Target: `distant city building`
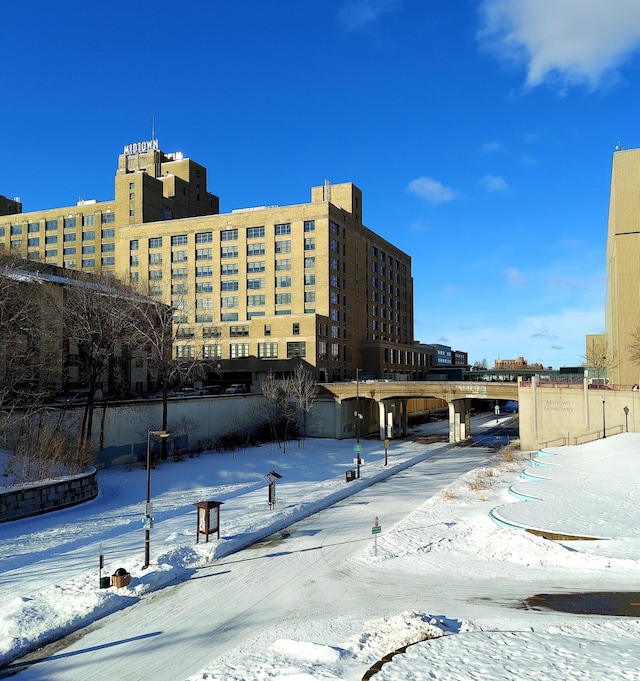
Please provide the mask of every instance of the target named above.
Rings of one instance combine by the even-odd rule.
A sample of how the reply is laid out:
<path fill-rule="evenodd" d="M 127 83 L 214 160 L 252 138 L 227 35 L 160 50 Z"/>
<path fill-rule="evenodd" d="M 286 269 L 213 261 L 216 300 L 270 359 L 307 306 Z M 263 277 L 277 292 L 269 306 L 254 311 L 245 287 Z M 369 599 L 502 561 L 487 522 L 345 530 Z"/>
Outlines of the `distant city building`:
<path fill-rule="evenodd" d="M 540 363 L 533 363 L 529 364 L 523 357 L 519 357 L 516 359 L 498 359 L 494 360 L 494 369 L 499 370 L 515 370 L 520 369 L 541 370 L 545 367 Z"/>
<path fill-rule="evenodd" d="M 180 337 L 173 350 L 178 357 L 220 360 L 220 370 L 231 380 L 247 383 L 278 372 L 289 372 L 300 360 L 308 364 L 320 382 L 353 379 L 358 368 L 364 376 L 402 375 L 410 379 L 424 379 L 433 366 L 457 365 L 467 353 L 452 354 L 451 349 L 438 345 L 436 354 L 414 340 L 413 282 L 410 256 L 363 225 L 363 194 L 353 183 L 325 184 L 311 188 L 311 202 L 287 206 L 260 206 L 219 214 L 219 198 L 207 190 L 207 169 L 178 153 L 163 153 L 156 139 L 127 145 L 118 159 L 114 200 L 103 201 L 79 199 L 76 205 L 25 213 L 19 200 L 0 199 L 0 247 L 10 254 L 64 268 L 115 276 L 174 307 Z"/>

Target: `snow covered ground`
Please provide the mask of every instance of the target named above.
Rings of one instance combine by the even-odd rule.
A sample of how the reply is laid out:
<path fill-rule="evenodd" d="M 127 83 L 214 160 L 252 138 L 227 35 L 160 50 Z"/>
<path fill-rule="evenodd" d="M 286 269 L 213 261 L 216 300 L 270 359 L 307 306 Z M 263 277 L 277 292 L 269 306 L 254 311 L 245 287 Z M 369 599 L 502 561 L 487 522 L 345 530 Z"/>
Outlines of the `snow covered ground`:
<path fill-rule="evenodd" d="M 283 621 L 238 644 L 189 679 L 193 681 L 272 679 L 307 681 L 314 679 L 359 679 L 384 656 L 410 645 L 381 666 L 373 678 L 377 679 L 640 679 L 640 603 L 638 618 L 574 615 L 526 609 L 514 594 L 585 590 L 630 590 L 636 588 L 640 553 L 640 435 L 624 434 L 577 447 L 553 449 L 555 455 L 539 459 L 549 466 L 531 466 L 529 453 L 498 455 L 457 479 L 446 479 L 442 490 L 394 527 L 383 526 L 375 551 L 369 540 L 349 560 L 349 568 L 364 571 L 369 579 L 423 580 L 433 584 L 429 611 L 404 610 L 376 619 L 363 604 L 349 615 L 325 613 L 308 620 Z M 458 450 L 447 445 L 392 441 L 387 468 L 381 442 L 363 441 L 365 463 L 360 481 L 345 483 L 345 470 L 352 468 L 353 441 L 307 440 L 304 450 L 293 444 L 286 454 L 268 446 L 234 453 L 208 454 L 178 463 L 165 462 L 152 472 L 155 526 L 152 532 L 152 565 L 141 571 L 144 533 L 141 528 L 146 475 L 144 469 L 101 471 L 99 499 L 79 507 L 0 526 L 2 553 L 0 581 L 0 664 L 13 673 L 11 661 L 42 644 L 146 598 L 164 585 L 191 579 L 223 557 L 390 475 L 445 451 L 454 461 Z M 204 499 L 221 500 L 221 539 L 195 545 L 196 515 L 193 503 Z M 105 558 L 105 575 L 122 566 L 132 573 L 131 585 L 122 589 L 98 589 L 98 559 L 101 545 Z M 504 522 L 561 533 L 600 538 L 595 541 L 550 541 L 526 532 L 499 526 L 488 517 L 491 510 Z M 276 511 L 268 510 L 264 475 L 273 469 L 281 473 Z M 20 679 L 46 679 L 37 664 L 16 675 Z M 510 486 L 521 497 L 535 497 L 541 501 L 522 501 L 508 492 Z M 522 480 L 522 469 L 544 480 Z"/>

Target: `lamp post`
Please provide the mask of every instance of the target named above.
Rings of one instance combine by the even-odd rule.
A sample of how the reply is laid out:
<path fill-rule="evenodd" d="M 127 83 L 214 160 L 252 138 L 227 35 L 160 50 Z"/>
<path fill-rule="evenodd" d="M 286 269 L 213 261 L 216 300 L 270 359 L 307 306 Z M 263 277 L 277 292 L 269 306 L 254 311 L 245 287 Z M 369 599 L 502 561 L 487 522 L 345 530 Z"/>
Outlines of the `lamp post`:
<path fill-rule="evenodd" d="M 148 430 L 146 462 L 147 475 L 146 482 L 146 502 L 144 523 L 145 531 L 145 559 L 142 569 L 146 569 L 149 565 L 150 559 L 150 539 L 151 517 L 151 512 L 152 508 L 150 492 L 150 483 L 151 479 L 150 475 L 151 465 L 151 450 L 150 443 L 152 434 L 164 439 L 169 437 L 169 432 L 162 430 L 156 431 Z"/>
<path fill-rule="evenodd" d="M 605 401 L 603 398 L 602 402 L 603 420 L 603 438 L 606 438 L 606 428 L 605 409 Z"/>
<path fill-rule="evenodd" d="M 625 416 L 625 432 L 628 432 L 628 416 L 629 410 L 628 406 L 625 406 L 623 410 L 624 410 Z"/>

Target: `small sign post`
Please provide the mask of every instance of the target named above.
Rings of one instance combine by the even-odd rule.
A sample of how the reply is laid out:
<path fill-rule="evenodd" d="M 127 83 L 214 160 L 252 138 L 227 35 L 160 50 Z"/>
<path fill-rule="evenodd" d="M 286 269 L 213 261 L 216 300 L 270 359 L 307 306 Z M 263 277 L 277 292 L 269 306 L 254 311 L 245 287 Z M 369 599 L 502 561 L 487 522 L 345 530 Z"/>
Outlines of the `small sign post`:
<path fill-rule="evenodd" d="M 384 439 L 385 459 L 384 465 L 387 466 L 388 462 L 388 456 L 389 442 L 389 438 Z"/>
<path fill-rule="evenodd" d="M 219 540 L 220 538 L 220 507 L 223 502 L 213 501 L 202 501 L 194 504 L 197 508 L 197 522 L 196 543 L 199 543 L 199 538 L 201 534 L 205 536 L 205 542 L 209 542 L 209 535 L 216 533 Z"/>
<path fill-rule="evenodd" d="M 362 449 L 362 445 L 358 443 L 353 446 L 353 450 L 356 456 L 354 459 L 354 464 L 356 464 L 356 476 L 359 480 L 360 476 L 360 466 L 364 461 L 360 456 Z"/>
<path fill-rule="evenodd" d="M 374 526 L 372 528 L 372 534 L 374 537 L 374 555 L 377 556 L 377 538 L 380 533 L 382 529 L 379 523 L 379 519 L 376 515 L 374 522 Z"/>

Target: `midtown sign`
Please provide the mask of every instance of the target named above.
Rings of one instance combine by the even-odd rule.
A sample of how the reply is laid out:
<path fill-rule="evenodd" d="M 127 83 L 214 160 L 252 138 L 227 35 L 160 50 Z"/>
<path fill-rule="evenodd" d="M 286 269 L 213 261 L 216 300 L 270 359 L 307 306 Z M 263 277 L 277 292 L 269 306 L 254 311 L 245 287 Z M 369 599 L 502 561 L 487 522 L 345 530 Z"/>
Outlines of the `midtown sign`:
<path fill-rule="evenodd" d="M 159 144 L 157 139 L 153 139 L 153 140 L 138 142 L 124 146 L 124 150 L 123 153 L 127 155 L 132 155 L 138 153 L 145 153 L 152 150 L 159 150 Z"/>

